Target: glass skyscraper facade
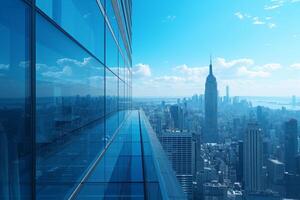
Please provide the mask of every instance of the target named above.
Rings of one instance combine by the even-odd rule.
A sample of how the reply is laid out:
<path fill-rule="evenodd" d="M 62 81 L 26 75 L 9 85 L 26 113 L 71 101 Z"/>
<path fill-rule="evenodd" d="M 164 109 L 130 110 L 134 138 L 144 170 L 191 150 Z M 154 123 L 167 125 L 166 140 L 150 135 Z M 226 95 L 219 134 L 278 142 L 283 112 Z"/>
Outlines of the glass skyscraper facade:
<path fill-rule="evenodd" d="M 152 136 L 153 132 L 143 113 L 139 111 L 131 111 L 132 98 L 131 17 L 132 4 L 129 0 L 2 0 L 0 7 L 0 150 L 0 199 L 90 199 L 110 197 L 115 198 L 150 198 L 163 199 L 173 197 L 184 198 L 170 165 L 162 152 L 159 142 Z"/>

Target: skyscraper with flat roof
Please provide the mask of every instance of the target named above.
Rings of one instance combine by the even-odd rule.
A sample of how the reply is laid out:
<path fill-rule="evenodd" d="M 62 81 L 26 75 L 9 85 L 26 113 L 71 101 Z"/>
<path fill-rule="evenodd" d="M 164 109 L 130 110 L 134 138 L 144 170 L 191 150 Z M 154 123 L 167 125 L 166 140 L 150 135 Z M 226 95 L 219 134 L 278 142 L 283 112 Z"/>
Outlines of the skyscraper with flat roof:
<path fill-rule="evenodd" d="M 174 170 L 183 190 L 187 195 L 190 200 L 193 195 L 193 182 L 195 166 L 195 161 L 194 157 L 195 149 L 195 144 L 193 140 L 192 134 L 190 132 L 174 131 L 167 131 L 159 136 L 161 143 L 172 165 Z"/>
<path fill-rule="evenodd" d="M 246 131 L 244 136 L 243 151 L 243 175 L 245 187 L 246 192 L 257 192 L 262 190 L 263 189 L 262 178 L 263 155 L 262 146 L 262 135 L 261 130 L 256 123 L 249 123 Z"/>
<path fill-rule="evenodd" d="M 207 77 L 205 85 L 205 123 L 203 141 L 207 143 L 214 143 L 218 142 L 218 127 L 217 116 L 218 112 L 217 110 L 218 105 L 218 101 L 217 82 L 215 76 L 213 75 L 212 62 L 210 59 L 209 71 L 209 75 Z"/>
<path fill-rule="evenodd" d="M 229 94 L 230 96 L 229 91 L 229 87 L 227 84 L 226 89 L 226 102 L 229 103 L 230 101 L 230 97 Z"/>
<path fill-rule="evenodd" d="M 297 126 L 298 126 L 297 120 L 293 119 L 290 119 L 290 120 L 284 123 L 284 135 L 285 141 L 284 139 L 285 151 L 284 155 L 285 157 L 285 170 L 290 173 L 296 173 L 297 170 L 296 157 L 298 153 L 298 130 Z"/>

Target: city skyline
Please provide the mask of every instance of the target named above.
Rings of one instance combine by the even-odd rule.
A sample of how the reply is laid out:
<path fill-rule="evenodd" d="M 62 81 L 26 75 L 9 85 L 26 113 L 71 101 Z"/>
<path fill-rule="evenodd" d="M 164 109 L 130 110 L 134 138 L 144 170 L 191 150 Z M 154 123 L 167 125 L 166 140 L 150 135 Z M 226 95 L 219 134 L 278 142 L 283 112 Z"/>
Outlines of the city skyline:
<path fill-rule="evenodd" d="M 219 81 L 219 96 L 225 96 L 225 86 L 229 85 L 232 96 L 300 96 L 300 92 L 296 87 L 300 82 L 298 78 L 300 74 L 300 55 L 299 51 L 300 41 L 299 14 L 300 1 L 294 0 L 264 0 L 251 2 L 239 1 L 220 2 L 212 1 L 191 1 L 185 4 L 173 4 L 168 1 L 160 2 L 156 1 L 146 2 L 136 2 L 133 8 L 133 15 L 136 19 L 133 28 L 133 36 L 137 36 L 133 42 L 133 96 L 137 97 L 154 96 L 168 97 L 190 96 L 194 94 L 204 93 L 204 85 L 207 72 L 209 53 L 213 54 L 213 61 L 216 77 Z M 159 5 L 159 9 L 154 13 L 150 10 Z M 158 29 L 160 34 L 155 34 Z M 146 21 L 141 19 L 151 19 Z"/>

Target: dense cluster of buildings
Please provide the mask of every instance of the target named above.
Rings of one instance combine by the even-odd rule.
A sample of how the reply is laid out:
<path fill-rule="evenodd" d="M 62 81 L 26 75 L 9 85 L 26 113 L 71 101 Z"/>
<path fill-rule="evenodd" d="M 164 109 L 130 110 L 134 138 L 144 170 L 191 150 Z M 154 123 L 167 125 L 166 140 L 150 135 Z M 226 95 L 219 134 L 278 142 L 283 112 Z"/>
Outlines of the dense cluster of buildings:
<path fill-rule="evenodd" d="M 229 96 L 229 86 L 226 87 L 226 96 L 222 97 L 218 96 L 217 83 L 212 70 L 212 64 L 210 64 L 209 74 L 206 81 L 205 95 L 195 95 L 190 98 L 179 99 L 169 102 L 162 100 L 160 104 L 151 102 L 135 102 L 135 106 L 140 107 L 144 110 L 161 143 L 171 162 L 177 177 L 184 191 L 190 199 L 280 199 L 285 198 L 300 199 L 300 163 L 298 125 L 300 118 L 300 112 L 286 109 L 271 109 L 260 106 L 252 106 L 252 102 Z M 292 102 L 296 103 L 295 96 Z"/>

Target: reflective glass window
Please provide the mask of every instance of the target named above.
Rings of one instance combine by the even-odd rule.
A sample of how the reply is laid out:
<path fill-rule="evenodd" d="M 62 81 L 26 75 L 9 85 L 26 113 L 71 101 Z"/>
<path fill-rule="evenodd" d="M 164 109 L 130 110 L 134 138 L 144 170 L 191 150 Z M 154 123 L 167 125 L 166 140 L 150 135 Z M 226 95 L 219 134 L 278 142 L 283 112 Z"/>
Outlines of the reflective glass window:
<path fill-rule="evenodd" d="M 107 26 L 106 31 L 106 66 L 117 75 L 118 75 L 118 70 L 119 72 L 118 65 L 119 63 L 118 58 L 119 52 L 118 47 L 115 41 L 111 32 Z"/>
<path fill-rule="evenodd" d="M 107 0 L 106 3 L 106 15 L 107 15 L 111 26 L 113 30 L 115 35 L 117 36 L 118 34 L 118 25 L 116 16 L 114 12 L 113 4 L 111 0 Z"/>
<path fill-rule="evenodd" d="M 36 22 L 36 36 L 37 40 L 36 49 L 36 132 L 37 158 L 37 198 L 66 198 L 78 183 L 85 172 L 101 152 L 104 147 L 105 140 L 103 119 L 104 113 L 104 66 L 95 59 L 40 15 L 37 15 Z"/>
<path fill-rule="evenodd" d="M 102 14 L 97 4 L 96 0 L 57 0 L 36 0 L 37 6 L 42 10 L 58 24 L 76 39 L 90 51 L 95 55 L 102 61 L 104 61 L 104 19 Z"/>
<path fill-rule="evenodd" d="M 30 55 L 29 34 L 31 26 L 30 21 L 30 9 L 24 2 L 17 0 L 10 0 L 8 1 L 1 1 L 0 10 L 0 92 L 0 182 L 0 199 L 32 199 L 32 182 L 33 178 L 32 169 L 32 133 L 30 130 L 31 117 L 30 110 L 31 110 L 30 103 Z"/>
<path fill-rule="evenodd" d="M 107 118 L 106 123 L 106 131 L 107 137 L 109 137 L 114 133 L 118 126 L 118 116 L 116 112 L 118 111 L 118 77 L 113 74 L 110 70 L 106 69 L 106 114 Z"/>
<path fill-rule="evenodd" d="M 125 87 L 124 82 L 120 80 L 119 83 L 119 117 L 120 121 L 123 121 L 125 117 L 124 106 L 124 97 Z"/>
<path fill-rule="evenodd" d="M 123 124 L 123 125 L 109 147 L 101 160 L 87 180 L 83 184 L 82 190 L 78 194 L 78 199 L 84 199 L 92 196 L 99 199 L 106 198 L 117 198 L 122 199 L 124 198 L 129 199 L 133 198 L 138 199 L 144 199 L 144 181 L 142 163 L 141 145 L 137 111 Z"/>
<path fill-rule="evenodd" d="M 123 80 L 124 82 L 125 78 L 125 65 L 124 60 L 120 52 L 119 55 L 119 78 Z"/>

